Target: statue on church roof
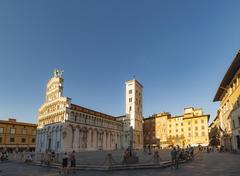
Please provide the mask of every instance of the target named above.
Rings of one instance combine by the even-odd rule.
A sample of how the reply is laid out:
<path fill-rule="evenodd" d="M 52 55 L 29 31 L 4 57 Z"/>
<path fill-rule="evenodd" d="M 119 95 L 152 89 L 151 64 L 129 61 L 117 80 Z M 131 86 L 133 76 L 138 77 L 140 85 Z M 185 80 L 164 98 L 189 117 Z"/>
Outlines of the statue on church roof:
<path fill-rule="evenodd" d="M 54 77 L 61 77 L 62 79 L 63 73 L 65 71 L 61 70 L 55 69 L 54 72 Z"/>

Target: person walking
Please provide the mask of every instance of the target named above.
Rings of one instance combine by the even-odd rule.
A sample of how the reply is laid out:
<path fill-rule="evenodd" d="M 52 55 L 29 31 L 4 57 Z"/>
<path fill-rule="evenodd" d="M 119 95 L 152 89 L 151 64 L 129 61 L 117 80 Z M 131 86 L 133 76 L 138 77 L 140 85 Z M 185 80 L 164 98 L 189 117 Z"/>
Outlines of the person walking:
<path fill-rule="evenodd" d="M 68 175 L 67 174 L 68 160 L 68 156 L 66 152 L 65 152 L 62 158 L 62 172 L 64 176 Z"/>
<path fill-rule="evenodd" d="M 175 166 L 176 170 L 178 168 L 178 164 L 177 151 L 175 147 L 174 146 L 171 152 L 171 154 L 172 166 Z"/>
<path fill-rule="evenodd" d="M 47 167 L 50 167 L 51 161 L 51 151 L 49 151 L 51 150 L 47 151 L 46 155 L 47 161 Z"/>
<path fill-rule="evenodd" d="M 74 173 L 76 171 L 74 170 L 76 166 L 76 160 L 75 156 L 75 152 L 74 149 L 70 155 L 70 163 L 71 165 L 70 166 Z"/>

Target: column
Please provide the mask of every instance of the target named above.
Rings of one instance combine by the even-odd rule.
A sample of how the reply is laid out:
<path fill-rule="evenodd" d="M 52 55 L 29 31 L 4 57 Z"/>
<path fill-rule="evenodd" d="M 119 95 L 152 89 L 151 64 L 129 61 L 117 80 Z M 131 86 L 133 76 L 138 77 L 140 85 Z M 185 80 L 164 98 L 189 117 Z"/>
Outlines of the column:
<path fill-rule="evenodd" d="M 91 148 L 91 139 L 92 141 L 91 136 L 92 130 L 89 129 L 87 135 L 87 150 L 90 150 Z"/>
<path fill-rule="evenodd" d="M 111 132 L 109 132 L 108 135 L 108 143 L 107 141 L 108 145 L 108 149 L 111 149 Z"/>
<path fill-rule="evenodd" d="M 92 131 L 93 135 L 93 149 L 96 149 L 96 130 L 95 129 Z"/>
<path fill-rule="evenodd" d="M 106 148 L 106 132 L 104 130 L 103 135 L 103 145 L 102 146 L 104 151 Z"/>
<path fill-rule="evenodd" d="M 44 153 L 47 147 L 47 131 L 45 129 L 44 133 L 44 137 L 43 140 L 44 138 L 43 143 L 43 151 Z"/>
<path fill-rule="evenodd" d="M 79 128 L 75 128 L 74 133 L 73 137 L 74 136 L 73 150 L 77 151 L 76 150 L 78 149 L 79 143 Z"/>
<path fill-rule="evenodd" d="M 78 147 L 79 149 L 77 150 L 81 150 L 82 146 L 81 147 L 82 143 L 82 132 L 80 128 L 79 130 L 79 141 L 78 139 L 79 143 L 78 141 Z"/>
<path fill-rule="evenodd" d="M 50 145 L 51 150 L 54 149 L 55 145 L 54 147 L 55 142 L 54 138 L 55 128 L 52 128 L 51 131 L 51 147 Z"/>
<path fill-rule="evenodd" d="M 35 146 L 37 153 L 39 150 L 39 141 L 40 137 L 38 132 L 37 130 L 36 143 L 36 148 Z"/>
<path fill-rule="evenodd" d="M 96 135 L 96 140 L 97 138 L 96 143 L 96 149 L 98 149 L 99 145 L 99 132 L 97 130 Z"/>
<path fill-rule="evenodd" d="M 62 132 L 62 127 L 60 127 L 59 134 L 59 147 L 58 152 L 62 152 L 64 150 L 63 147 L 63 138 L 62 140 L 63 136 L 62 138 L 63 134 L 62 136 L 63 130 Z"/>
<path fill-rule="evenodd" d="M 71 129 L 73 129 L 71 131 L 72 135 L 71 146 L 72 150 L 74 147 L 74 143 L 75 133 L 76 129 L 72 127 Z"/>
<path fill-rule="evenodd" d="M 105 147 L 107 151 L 108 147 L 108 142 L 109 134 L 110 133 L 106 132 L 106 144 L 105 142 L 106 145 Z"/>

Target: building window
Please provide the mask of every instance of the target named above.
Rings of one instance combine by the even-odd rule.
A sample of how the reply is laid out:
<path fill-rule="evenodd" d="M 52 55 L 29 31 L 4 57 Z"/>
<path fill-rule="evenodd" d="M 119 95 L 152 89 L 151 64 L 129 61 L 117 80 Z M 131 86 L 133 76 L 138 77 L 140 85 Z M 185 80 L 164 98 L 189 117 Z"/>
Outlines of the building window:
<path fill-rule="evenodd" d="M 184 131 L 182 127 L 181 131 L 183 132 Z"/>
<path fill-rule="evenodd" d="M 196 131 L 195 136 L 198 136 L 198 132 L 197 133 Z"/>
<path fill-rule="evenodd" d="M 132 98 L 129 98 L 129 102 L 132 102 Z"/>
<path fill-rule="evenodd" d="M 132 94 L 132 90 L 129 90 L 129 94 Z"/>
<path fill-rule="evenodd" d="M 23 143 L 27 142 L 26 141 L 26 138 L 22 138 L 21 141 Z"/>
<path fill-rule="evenodd" d="M 196 119 L 195 122 L 196 125 L 198 123 Z"/>
<path fill-rule="evenodd" d="M 16 129 L 14 128 L 10 128 L 10 134 L 15 134 L 16 133 Z"/>
<path fill-rule="evenodd" d="M 202 126 L 202 130 L 206 129 L 204 128 L 206 127 Z"/>
<path fill-rule="evenodd" d="M 202 136 L 205 136 L 205 132 L 202 132 Z"/>
<path fill-rule="evenodd" d="M 181 123 L 181 126 L 183 126 L 183 123 Z"/>
<path fill-rule="evenodd" d="M 171 130 L 169 130 L 169 133 L 171 133 Z"/>
<path fill-rule="evenodd" d="M 176 129 L 176 132 L 178 132 L 178 129 Z"/>
<path fill-rule="evenodd" d="M 191 133 L 188 133 L 188 136 L 191 137 Z"/>
<path fill-rule="evenodd" d="M 188 130 L 191 131 L 191 128 L 189 126 Z"/>
<path fill-rule="evenodd" d="M 171 124 L 168 126 L 171 127 Z"/>
<path fill-rule="evenodd" d="M 195 130 L 198 130 L 198 127 L 195 127 Z"/>
<path fill-rule="evenodd" d="M 3 134 L 4 131 L 3 128 L 0 128 L 0 134 Z"/>
<path fill-rule="evenodd" d="M 204 123 L 204 120 L 201 120 L 201 123 Z"/>
<path fill-rule="evenodd" d="M 32 143 L 35 143 L 35 138 L 32 138 Z"/>
<path fill-rule="evenodd" d="M 2 137 L 0 137 L 0 145 L 2 142 Z"/>
<path fill-rule="evenodd" d="M 15 138 L 10 138 L 10 142 L 14 142 L 15 140 Z"/>
<path fill-rule="evenodd" d="M 176 126 L 178 126 L 178 123 L 176 123 Z"/>
<path fill-rule="evenodd" d="M 233 119 L 232 123 L 233 121 L 233 128 L 235 128 L 235 121 Z"/>
<path fill-rule="evenodd" d="M 190 123 L 192 122 L 188 121 L 188 125 L 192 124 Z"/>
<path fill-rule="evenodd" d="M 130 112 L 132 109 L 130 105 L 129 110 Z"/>
<path fill-rule="evenodd" d="M 23 129 L 22 132 L 22 134 L 26 135 L 27 133 L 27 129 Z"/>

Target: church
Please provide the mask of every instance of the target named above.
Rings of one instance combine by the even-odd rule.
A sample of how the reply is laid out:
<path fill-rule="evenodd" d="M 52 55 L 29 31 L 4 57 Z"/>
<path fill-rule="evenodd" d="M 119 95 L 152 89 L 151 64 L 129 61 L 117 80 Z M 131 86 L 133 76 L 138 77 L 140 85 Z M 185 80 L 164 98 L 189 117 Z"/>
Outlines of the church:
<path fill-rule="evenodd" d="M 55 70 L 54 75 L 47 83 L 45 102 L 39 109 L 38 114 L 38 121 L 36 145 L 36 152 L 44 152 L 48 150 L 59 152 L 66 152 L 74 150 L 78 152 L 83 151 L 106 150 L 112 150 L 123 149 L 129 147 L 139 149 L 143 148 L 143 126 L 142 103 L 142 96 L 143 86 L 135 79 L 127 81 L 125 85 L 126 87 L 126 114 L 120 117 L 116 117 L 84 107 L 72 103 L 71 98 L 63 96 L 63 86 L 64 80 L 63 75 L 63 71 Z"/>

